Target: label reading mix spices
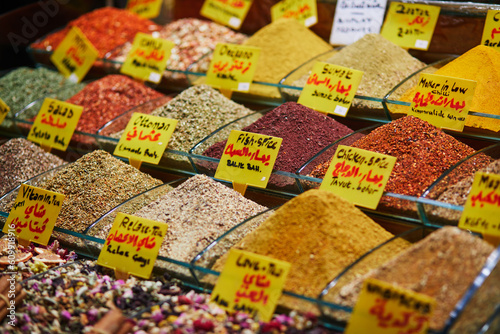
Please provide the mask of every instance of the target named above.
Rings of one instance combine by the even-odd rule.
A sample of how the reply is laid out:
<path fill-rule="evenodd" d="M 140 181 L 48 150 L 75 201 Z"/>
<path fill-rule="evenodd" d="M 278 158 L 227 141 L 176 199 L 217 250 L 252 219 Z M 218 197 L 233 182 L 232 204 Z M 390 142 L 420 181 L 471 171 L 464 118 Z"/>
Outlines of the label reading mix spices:
<path fill-rule="evenodd" d="M 253 1 L 251 0 L 205 0 L 200 12 L 201 15 L 223 25 L 229 26 L 237 30 L 240 28 L 248 12 Z"/>
<path fill-rule="evenodd" d="M 371 209 L 376 209 L 396 161 L 396 157 L 386 155 L 365 150 L 341 145 L 339 145 L 321 184 L 320 189 L 331 191 L 353 203 Z"/>
<path fill-rule="evenodd" d="M 10 110 L 10 108 L 1 98 L 0 100 L 0 124 L 2 124 L 2 123 L 6 117 Z"/>
<path fill-rule="evenodd" d="M 246 184 L 262 188 L 266 187 L 274 165 L 282 142 L 282 138 L 280 138 L 247 132 L 232 130 L 230 134 L 215 174 L 215 178 L 234 182 L 240 184 Z"/>
<path fill-rule="evenodd" d="M 47 245 L 58 217 L 65 196 L 61 194 L 25 184 L 21 184 L 20 189 L 3 229 L 4 234 L 12 230 L 19 240 L 31 241 L 43 245 Z"/>
<path fill-rule="evenodd" d="M 221 43 L 217 44 L 207 72 L 206 84 L 210 85 L 216 88 L 237 91 L 248 91 L 256 70 L 258 61 L 260 54 L 260 48 L 231 44 Z"/>
<path fill-rule="evenodd" d="M 83 111 L 83 107 L 69 103 L 49 98 L 45 98 L 41 108 L 28 134 L 27 139 L 40 145 L 65 151 L 67 148 Z"/>
<path fill-rule="evenodd" d="M 496 48 L 500 47 L 500 10 L 488 10 L 483 31 L 482 37 L 481 44 L 491 47 L 496 47 Z"/>
<path fill-rule="evenodd" d="M 175 44 L 170 41 L 158 38 L 142 33 L 137 33 L 134 39 L 132 47 L 126 58 L 120 71 L 122 73 L 144 81 L 150 81 L 155 83 L 159 83 L 167 66 L 167 62 L 171 54 L 171 50 Z"/>
<path fill-rule="evenodd" d="M 459 222 L 458 227 L 475 232 L 495 236 L 500 236 L 500 175 L 490 173 L 476 172 L 470 193 L 464 206 L 464 209 Z"/>
<path fill-rule="evenodd" d="M 50 57 L 51 60 L 62 74 L 74 82 L 80 82 L 85 76 L 92 66 L 99 54 L 97 50 L 81 31 L 78 27 L 72 27 L 68 33 Z"/>
<path fill-rule="evenodd" d="M 113 153 L 115 155 L 143 162 L 147 162 L 153 164 L 158 164 L 163 154 L 174 131 L 178 121 L 171 119 L 139 113 L 134 113 L 127 125 Z"/>
<path fill-rule="evenodd" d="M 429 46 L 440 12 L 440 7 L 438 6 L 392 2 L 387 13 L 386 19 L 382 28 L 381 35 L 395 44 L 405 48 L 427 50 Z"/>
<path fill-rule="evenodd" d="M 299 98 L 298 103 L 318 111 L 329 113 L 345 117 L 354 97 L 362 78 L 363 72 L 358 70 L 351 69 L 336 65 L 320 62 L 316 62 L 304 87 Z"/>
<path fill-rule="evenodd" d="M 264 256 L 252 253 L 234 249 L 230 249 L 227 260 L 215 287 L 211 295 L 211 301 L 227 311 L 241 311 L 249 314 L 253 317 L 258 316 L 260 321 L 270 321 L 279 298 L 280 298 L 284 284 L 290 268 L 290 263 Z"/>
<path fill-rule="evenodd" d="M 316 0 L 282 0 L 276 4 L 271 7 L 271 17 L 273 22 L 281 18 L 294 18 L 296 19 L 307 27 L 309 27 L 317 23 L 317 7 Z"/>
<path fill-rule="evenodd" d="M 399 334 L 403 333 L 422 334 L 427 333 L 430 319 L 436 304 L 435 299 L 423 294 L 417 293 L 411 290 L 397 287 L 385 282 L 371 278 L 369 278 L 364 281 L 362 289 L 348 324 L 345 331 L 346 334 L 362 333 L 385 334 Z"/>
<path fill-rule="evenodd" d="M 457 131 L 462 131 L 474 96 L 474 93 L 477 82 L 463 79 L 423 73 L 420 78 L 417 86 L 417 90 L 408 113 L 408 114 L 422 119 L 437 127 L 449 129 Z"/>
<path fill-rule="evenodd" d="M 168 226 L 166 223 L 158 222 L 118 212 L 108 236 L 98 257 L 97 264 L 129 274 L 132 274 L 145 279 L 149 279 L 161 245 L 166 234 Z"/>
<path fill-rule="evenodd" d="M 127 2 L 126 9 L 133 12 L 142 17 L 147 18 L 155 18 L 159 15 L 163 1 L 161 0 L 128 0 Z"/>

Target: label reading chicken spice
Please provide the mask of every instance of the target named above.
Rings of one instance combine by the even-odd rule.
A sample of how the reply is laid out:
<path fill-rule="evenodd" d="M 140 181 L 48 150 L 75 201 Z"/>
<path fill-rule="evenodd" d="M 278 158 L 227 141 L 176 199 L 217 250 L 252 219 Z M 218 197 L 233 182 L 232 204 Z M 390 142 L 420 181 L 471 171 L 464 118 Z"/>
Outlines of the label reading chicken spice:
<path fill-rule="evenodd" d="M 227 141 L 224 151 L 219 163 L 215 174 L 215 178 L 234 182 L 240 184 L 246 184 L 262 188 L 266 187 L 282 143 L 282 138 L 280 138 L 247 132 L 232 130 Z"/>
<path fill-rule="evenodd" d="M 164 0 L 128 0 L 127 2 L 126 9 L 137 14 L 138 15 L 144 18 L 155 18 L 159 15 L 163 1 Z"/>
<path fill-rule="evenodd" d="M 279 2 L 271 7 L 271 17 L 273 22 L 281 18 L 294 18 L 296 19 L 307 27 L 309 27 L 317 23 L 317 7 L 316 0 L 284 0 Z"/>
<path fill-rule="evenodd" d="M 270 321 L 279 298 L 280 298 L 285 281 L 291 266 L 290 263 L 264 256 L 252 253 L 234 249 L 230 249 L 227 260 L 211 295 L 211 302 L 216 303 L 220 307 L 230 312 L 237 311 L 248 313 L 253 317 L 258 316 L 259 320 L 264 321 Z"/>
<path fill-rule="evenodd" d="M 391 156 L 351 147 L 339 145 L 332 160 L 321 184 L 320 189 L 331 191 L 353 203 L 371 209 L 376 209 L 396 161 L 396 157 Z"/>
<path fill-rule="evenodd" d="M 346 334 L 364 333 L 383 334 L 399 334 L 403 333 L 422 334 L 427 333 L 430 319 L 436 304 L 435 299 L 423 294 L 417 293 L 411 290 L 397 287 L 385 282 L 371 278 L 367 278 L 364 282 L 361 292 L 345 331 Z"/>
<path fill-rule="evenodd" d="M 150 35 L 142 33 L 137 33 L 133 42 L 132 47 L 125 60 L 120 70 L 121 73 L 131 76 L 140 80 L 159 83 L 167 66 L 167 62 L 171 54 L 171 50 L 175 45 L 173 42 L 159 38 L 155 38 Z"/>
<path fill-rule="evenodd" d="M 0 124 L 2 124 L 2 123 L 6 117 L 10 110 L 10 108 L 1 98 L 0 100 Z"/>
<path fill-rule="evenodd" d="M 83 107 L 69 103 L 49 98 L 45 98 L 41 108 L 28 134 L 27 139 L 40 145 L 65 151 L 67 148 L 83 111 Z"/>
<path fill-rule="evenodd" d="M 62 74 L 70 80 L 74 82 L 79 82 L 83 79 L 94 63 L 99 54 L 97 50 L 81 31 L 78 27 L 72 27 L 68 33 L 50 57 L 51 60 Z"/>
<path fill-rule="evenodd" d="M 482 36 L 481 44 L 487 46 L 497 48 L 497 51 L 500 46 L 500 10 L 488 10 L 486 17 L 485 23 Z"/>
<path fill-rule="evenodd" d="M 102 248 L 97 261 L 99 265 L 125 273 L 134 275 L 145 279 L 149 279 L 161 245 L 169 227 L 166 223 L 158 222 L 118 212 L 111 229 Z"/>
<path fill-rule="evenodd" d="M 479 233 L 495 236 L 500 236 L 500 175 L 490 173 L 476 172 L 474 178 L 471 190 L 467 198 L 458 226 L 463 229 Z"/>
<path fill-rule="evenodd" d="M 123 157 L 138 161 L 154 164 L 158 164 L 163 154 L 174 131 L 178 121 L 171 119 L 139 113 L 134 113 L 131 118 L 126 127 L 114 151 L 114 155 Z"/>
<path fill-rule="evenodd" d="M 253 1 L 251 0 L 205 0 L 200 13 L 201 15 L 210 19 L 220 24 L 228 26 L 237 30 L 240 28 L 248 12 Z"/>
<path fill-rule="evenodd" d="M 207 72 L 206 84 L 210 85 L 216 88 L 235 91 L 248 91 L 256 70 L 258 61 L 260 54 L 260 48 L 231 44 L 221 43 L 217 44 Z"/>
<path fill-rule="evenodd" d="M 478 82 L 469 80 L 424 73 L 421 76 L 418 83 L 416 93 L 412 101 L 408 114 L 422 119 L 439 128 L 450 129 L 456 131 L 462 131 L 474 96 L 475 88 Z"/>
<path fill-rule="evenodd" d="M 19 192 L 2 231 L 5 233 L 13 232 L 20 241 L 27 241 L 31 241 L 43 245 L 47 245 L 58 217 L 65 196 L 58 193 L 45 190 L 37 187 L 21 184 Z"/>
<path fill-rule="evenodd" d="M 362 71 L 352 69 L 322 62 L 316 62 L 304 87 L 299 98 L 298 103 L 318 111 L 345 117 L 352 102 L 363 75 Z"/>
<path fill-rule="evenodd" d="M 401 47 L 406 48 L 425 50 L 429 48 L 430 43 L 440 12 L 440 6 L 391 2 L 384 24 L 381 31 L 381 35 L 388 40 Z"/>

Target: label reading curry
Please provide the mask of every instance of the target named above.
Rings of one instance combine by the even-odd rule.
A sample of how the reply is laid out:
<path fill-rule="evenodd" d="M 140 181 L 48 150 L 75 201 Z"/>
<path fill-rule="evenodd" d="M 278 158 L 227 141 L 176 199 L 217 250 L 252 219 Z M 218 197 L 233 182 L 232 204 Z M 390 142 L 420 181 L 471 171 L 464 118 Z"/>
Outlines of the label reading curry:
<path fill-rule="evenodd" d="M 343 145 L 339 145 L 332 159 L 329 167 L 321 184 L 320 189 L 328 190 L 355 204 L 371 209 L 376 209 L 396 161 L 395 157 Z"/>
<path fill-rule="evenodd" d="M 285 281 L 291 266 L 290 263 L 264 256 L 252 253 L 234 249 L 230 249 L 227 260 L 215 287 L 211 295 L 211 302 L 216 303 L 220 307 L 230 312 L 238 311 L 247 313 L 254 317 L 258 316 L 259 320 L 264 321 L 270 321 L 279 298 L 280 298 Z"/>
<path fill-rule="evenodd" d="M 164 0 L 128 0 L 127 2 L 126 9 L 133 12 L 142 17 L 147 18 L 155 18 L 159 15 L 163 1 Z"/>
<path fill-rule="evenodd" d="M 307 27 L 309 27 L 317 23 L 317 7 L 316 0 L 284 0 L 279 2 L 271 7 L 271 17 L 273 22 L 281 18 L 292 18 L 296 19 Z"/>
<path fill-rule="evenodd" d="M 1 98 L 0 100 L 0 124 L 2 124 L 2 123 L 8 114 L 10 110 L 10 108 Z"/>
<path fill-rule="evenodd" d="M 298 103 L 311 108 L 315 110 L 345 117 L 349 109 L 362 78 L 363 72 L 360 71 L 322 62 L 316 62 L 304 87 L 299 98 Z"/>
<path fill-rule="evenodd" d="M 58 217 L 65 196 L 61 194 L 25 184 L 21 184 L 20 189 L 3 229 L 3 233 L 8 233 L 13 230 L 15 235 L 20 239 L 34 242 L 43 245 L 47 245 Z"/>
<path fill-rule="evenodd" d="M 500 48 L 500 10 L 488 10 L 483 31 L 481 43 L 483 45 L 496 48 L 496 49 Z"/>
<path fill-rule="evenodd" d="M 240 28 L 248 12 L 253 1 L 251 0 L 205 0 L 200 13 L 201 15 L 210 19 L 220 24 L 225 25 L 237 30 Z"/>
<path fill-rule="evenodd" d="M 168 226 L 166 223 L 158 222 L 118 212 L 111 229 L 98 257 L 97 264 L 129 274 L 132 274 L 142 278 L 149 279 L 161 245 L 166 234 Z"/>

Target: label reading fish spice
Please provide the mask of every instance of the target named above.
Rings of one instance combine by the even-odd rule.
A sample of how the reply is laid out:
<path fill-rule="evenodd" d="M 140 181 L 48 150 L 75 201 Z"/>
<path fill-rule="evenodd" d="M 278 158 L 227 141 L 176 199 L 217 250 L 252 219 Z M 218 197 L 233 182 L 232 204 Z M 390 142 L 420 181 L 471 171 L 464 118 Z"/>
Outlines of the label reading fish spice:
<path fill-rule="evenodd" d="M 69 103 L 49 98 L 45 98 L 41 108 L 28 134 L 27 139 L 40 145 L 65 151 L 67 148 L 83 111 L 83 107 Z"/>
<path fill-rule="evenodd" d="M 440 7 L 438 6 L 392 2 L 387 13 L 386 19 L 381 31 L 382 36 L 395 44 L 405 48 L 427 50 L 429 46 L 440 12 Z"/>
<path fill-rule="evenodd" d="M 253 1 L 251 0 L 205 0 L 200 12 L 201 15 L 210 19 L 220 24 L 225 25 L 237 30 L 240 28 L 248 12 Z"/>
<path fill-rule="evenodd" d="M 43 245 L 47 245 L 58 217 L 65 195 L 24 184 L 21 184 L 20 189 L 3 229 L 4 233 L 13 232 L 19 240 L 31 241 Z"/>
<path fill-rule="evenodd" d="M 311 108 L 315 110 L 345 117 L 354 97 L 364 72 L 322 62 L 316 62 L 304 87 L 299 98 L 298 103 Z"/>
<path fill-rule="evenodd" d="M 443 76 L 423 73 L 419 80 L 416 93 L 412 101 L 408 114 L 422 119 L 437 127 L 458 131 L 462 131 L 474 96 L 475 88 L 478 82 L 464 79 Z"/>
<path fill-rule="evenodd" d="M 171 54 L 171 50 L 175 44 L 170 41 L 158 38 L 142 33 L 137 33 L 133 42 L 132 47 L 125 60 L 120 70 L 121 73 L 128 75 L 143 81 L 148 81 L 156 83 L 159 83 L 167 66 L 167 62 Z"/>
<path fill-rule="evenodd" d="M 260 54 L 260 48 L 231 44 L 218 43 L 217 44 L 207 72 L 206 84 L 210 85 L 216 88 L 235 91 L 248 91 L 256 70 L 258 61 Z"/>
<path fill-rule="evenodd" d="M 222 308 L 230 312 L 239 311 L 247 313 L 254 317 L 258 316 L 259 320 L 264 321 L 270 321 L 277 303 L 281 295 L 284 284 L 290 268 L 290 263 L 264 256 L 252 253 L 234 249 L 230 249 L 228 257 L 220 276 L 211 295 L 211 302 L 215 303 Z"/>
<path fill-rule="evenodd" d="M 126 9 L 135 13 L 140 16 L 144 18 L 155 18 L 159 15 L 163 1 L 161 0 L 128 0 L 127 2 Z"/>
<path fill-rule="evenodd" d="M 498 48 L 500 47 L 500 10 L 488 10 L 486 17 L 485 23 L 482 36 L 481 44 L 486 46 Z"/>
<path fill-rule="evenodd" d="M 161 245 L 166 234 L 168 226 L 166 223 L 158 222 L 118 212 L 111 229 L 102 248 L 97 261 L 99 265 L 125 273 L 134 275 L 145 279 L 149 279 Z"/>
<path fill-rule="evenodd" d="M 476 172 L 474 178 L 471 190 L 464 205 L 464 209 L 459 221 L 458 227 L 475 232 L 495 236 L 500 236 L 500 175 L 496 174 L 480 172 Z"/>
<path fill-rule="evenodd" d="M 114 155 L 152 164 L 158 164 L 163 154 L 174 131 L 178 121 L 171 119 L 139 113 L 134 113 L 131 118 L 126 127 L 114 151 Z"/>
<path fill-rule="evenodd" d="M 0 124 L 2 124 L 2 123 L 6 117 L 10 110 L 10 108 L 1 98 L 0 100 Z"/>
<path fill-rule="evenodd" d="M 74 82 L 79 82 L 83 79 L 94 63 L 99 54 L 97 50 L 81 31 L 81 30 L 76 27 L 72 27 L 66 36 L 54 51 L 50 58 L 51 60 L 62 74 Z"/>
<path fill-rule="evenodd" d="M 271 7 L 271 17 L 273 22 L 281 18 L 292 18 L 296 19 L 307 27 L 309 27 L 317 23 L 317 7 L 316 0 L 284 0 L 279 2 Z"/>
<path fill-rule="evenodd" d="M 397 287 L 385 282 L 371 278 L 369 278 L 364 281 L 362 289 L 348 324 L 345 331 L 346 334 L 364 333 L 383 334 L 399 334 L 403 333 L 422 334 L 427 333 L 429 325 L 429 320 L 434 310 L 436 302 L 435 299 L 423 294 L 417 293 L 411 290 Z"/>
<path fill-rule="evenodd" d="M 376 209 L 396 161 L 396 157 L 391 156 L 351 147 L 339 145 L 321 184 L 320 189 L 331 191 L 353 203 L 371 209 Z"/>
<path fill-rule="evenodd" d="M 281 138 L 240 131 L 232 130 L 230 134 L 215 174 L 215 178 L 234 182 L 240 184 L 246 184 L 262 188 L 266 187 L 274 165 L 282 142 Z"/>

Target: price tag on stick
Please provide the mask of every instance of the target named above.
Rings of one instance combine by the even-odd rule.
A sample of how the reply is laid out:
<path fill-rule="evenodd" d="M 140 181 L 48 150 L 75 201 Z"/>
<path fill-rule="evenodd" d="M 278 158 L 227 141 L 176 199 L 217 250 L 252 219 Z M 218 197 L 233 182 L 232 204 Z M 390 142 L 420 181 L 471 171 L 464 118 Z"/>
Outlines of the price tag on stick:
<path fill-rule="evenodd" d="M 161 7 L 164 0 L 128 0 L 127 2 L 126 9 L 133 12 L 142 17 L 147 18 L 157 18 L 160 13 Z"/>
<path fill-rule="evenodd" d="M 273 22 L 281 18 L 294 18 L 296 19 L 307 27 L 312 26 L 318 22 L 317 15 L 317 5 L 316 0 L 284 0 L 279 2 L 271 7 L 271 17 Z"/>
<path fill-rule="evenodd" d="M 211 295 L 211 301 L 217 304 L 222 308 L 230 312 L 237 311 L 242 311 L 248 313 L 254 317 L 258 315 L 261 321 L 270 321 L 277 303 L 281 295 L 283 287 L 291 265 L 289 263 L 264 256 L 234 249 L 230 249 L 226 263 Z"/>
<path fill-rule="evenodd" d="M 481 43 L 483 45 L 491 47 L 494 47 L 498 50 L 500 50 L 500 10 L 488 10 L 483 31 Z"/>
<path fill-rule="evenodd" d="M 362 78 L 363 72 L 356 70 L 321 62 L 316 62 L 304 87 L 299 98 L 298 103 L 318 111 L 340 116 L 345 117 L 352 102 Z"/>
<path fill-rule="evenodd" d="M 0 100 L 0 124 L 2 124 L 2 123 L 8 114 L 10 110 L 10 108 L 1 98 Z"/>
<path fill-rule="evenodd" d="M 62 203 L 65 197 L 64 195 L 24 184 L 21 184 L 19 192 L 2 231 L 6 233 L 12 232 L 18 237 L 19 243 L 28 247 L 31 241 L 43 245 L 47 245 L 58 217 L 60 211 L 62 207 Z"/>
<path fill-rule="evenodd" d="M 200 13 L 203 16 L 223 25 L 225 25 L 237 30 L 240 28 L 248 12 L 253 1 L 251 0 L 205 0 Z"/>
<path fill-rule="evenodd" d="M 332 159 L 329 167 L 321 184 L 320 189 L 327 190 L 335 193 L 353 203 L 371 209 L 376 209 L 396 161 L 395 157 L 343 145 L 339 145 Z"/>

